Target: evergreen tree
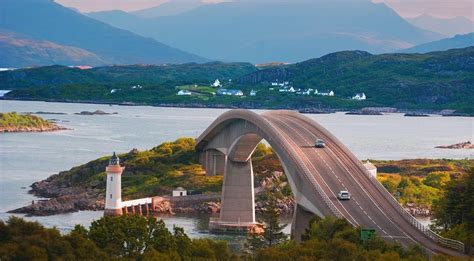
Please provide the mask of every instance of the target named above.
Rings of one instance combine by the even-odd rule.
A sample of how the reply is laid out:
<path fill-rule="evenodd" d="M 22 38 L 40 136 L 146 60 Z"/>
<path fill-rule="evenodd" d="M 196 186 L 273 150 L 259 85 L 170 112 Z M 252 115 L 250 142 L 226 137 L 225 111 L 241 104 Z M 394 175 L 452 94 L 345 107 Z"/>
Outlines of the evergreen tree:
<path fill-rule="evenodd" d="M 280 215 L 280 212 L 278 206 L 278 199 L 281 199 L 283 196 L 278 188 L 279 188 L 279 184 L 275 184 L 274 189 L 266 189 L 264 193 L 265 193 L 267 199 L 265 208 L 262 210 L 261 215 L 259 222 L 264 225 L 264 232 L 261 234 L 254 234 L 250 236 L 247 240 L 246 246 L 250 250 L 254 250 L 263 248 L 268 247 L 272 247 L 280 244 L 288 240 L 288 236 L 282 231 L 288 224 L 280 224 L 278 219 Z"/>

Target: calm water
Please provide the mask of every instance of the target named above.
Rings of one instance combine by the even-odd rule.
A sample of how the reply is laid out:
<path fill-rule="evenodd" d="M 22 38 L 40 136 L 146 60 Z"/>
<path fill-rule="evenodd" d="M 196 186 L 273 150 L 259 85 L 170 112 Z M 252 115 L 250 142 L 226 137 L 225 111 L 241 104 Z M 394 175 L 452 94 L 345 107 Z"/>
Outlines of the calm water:
<path fill-rule="evenodd" d="M 28 204 L 34 198 L 27 193 L 29 185 L 50 175 L 105 155 L 109 155 L 114 151 L 121 153 L 130 151 L 132 148 L 149 149 L 165 141 L 175 140 L 180 137 L 197 137 L 212 121 L 226 110 L 216 109 L 201 109 L 138 107 L 17 101 L 0 101 L 0 111 L 34 112 L 41 111 L 68 113 L 65 115 L 39 115 L 45 118 L 58 120 L 59 124 L 73 130 L 50 133 L 16 133 L 0 134 L 0 219 L 8 218 L 6 211 Z M 381 116 L 357 116 L 338 113 L 326 115 L 307 115 L 323 125 L 341 140 L 361 159 L 457 158 L 473 158 L 472 150 L 456 150 L 434 149 L 438 145 L 447 145 L 469 140 L 474 141 L 474 118 L 460 117 L 405 117 L 401 114 L 392 114 Z M 46 217 L 36 217 L 27 219 L 37 220 L 49 227 L 55 226 L 65 232 L 78 223 L 86 225 L 101 216 L 102 212 L 80 212 L 76 213 Z M 186 217 L 165 217 L 168 226 L 177 225 L 183 227 L 192 236 L 210 236 L 201 232 L 207 229 L 203 224 L 207 224 L 207 217 L 194 218 Z M 84 116 L 73 114 L 82 111 L 93 111 L 98 109 L 119 114 L 102 116 Z"/>

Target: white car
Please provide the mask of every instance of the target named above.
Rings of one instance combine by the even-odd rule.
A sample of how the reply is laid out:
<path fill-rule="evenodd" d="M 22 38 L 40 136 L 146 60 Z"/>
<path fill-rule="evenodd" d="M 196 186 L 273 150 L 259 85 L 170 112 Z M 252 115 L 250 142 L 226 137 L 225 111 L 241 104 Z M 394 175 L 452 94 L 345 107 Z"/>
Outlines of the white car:
<path fill-rule="evenodd" d="M 340 200 L 350 200 L 350 196 L 351 197 L 349 192 L 344 190 L 345 191 L 341 191 L 337 194 L 337 198 Z"/>

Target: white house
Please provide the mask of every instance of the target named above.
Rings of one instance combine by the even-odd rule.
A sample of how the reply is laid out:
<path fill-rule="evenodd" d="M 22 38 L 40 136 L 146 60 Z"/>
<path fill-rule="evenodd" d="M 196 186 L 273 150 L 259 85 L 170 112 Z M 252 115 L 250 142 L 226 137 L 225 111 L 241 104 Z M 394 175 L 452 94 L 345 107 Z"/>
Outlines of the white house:
<path fill-rule="evenodd" d="M 376 178 L 377 176 L 377 170 L 376 166 L 372 164 L 368 159 L 367 162 L 363 164 L 368 171 L 370 173 L 372 177 Z"/>
<path fill-rule="evenodd" d="M 217 80 L 216 78 L 215 82 L 210 86 L 217 88 L 217 87 L 221 87 L 222 86 L 218 78 Z"/>
<path fill-rule="evenodd" d="M 356 95 L 352 97 L 352 100 L 366 100 L 366 96 L 365 93 L 357 93 Z"/>
<path fill-rule="evenodd" d="M 112 94 L 117 92 L 119 90 L 117 89 L 113 89 L 109 92 Z"/>
<path fill-rule="evenodd" d="M 179 91 L 178 91 L 177 95 L 180 96 L 188 96 L 193 94 L 189 91 L 187 90 L 181 90 Z"/>
<path fill-rule="evenodd" d="M 320 92 L 316 90 L 315 93 L 316 94 L 322 96 L 334 96 L 335 94 L 332 90 L 328 90 L 322 91 Z"/>
<path fill-rule="evenodd" d="M 175 197 L 187 196 L 187 192 L 184 188 L 180 187 L 176 188 L 172 191 L 172 196 Z"/>
<path fill-rule="evenodd" d="M 242 96 L 244 95 L 242 91 L 240 90 L 224 89 L 218 89 L 216 94 L 219 96 Z"/>
<path fill-rule="evenodd" d="M 253 88 L 250 93 L 250 96 L 256 96 L 257 92 L 258 91 L 254 91 Z"/>

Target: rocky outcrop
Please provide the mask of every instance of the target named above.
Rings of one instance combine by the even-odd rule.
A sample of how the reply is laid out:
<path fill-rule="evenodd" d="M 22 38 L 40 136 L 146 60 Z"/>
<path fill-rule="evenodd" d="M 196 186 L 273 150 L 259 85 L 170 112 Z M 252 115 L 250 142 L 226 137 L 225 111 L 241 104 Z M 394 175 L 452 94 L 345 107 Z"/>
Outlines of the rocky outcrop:
<path fill-rule="evenodd" d="M 101 110 L 97 110 L 92 112 L 88 111 L 83 111 L 79 113 L 74 113 L 77 115 L 90 115 L 88 116 L 97 115 L 103 115 L 118 114 L 117 112 L 112 113 L 108 113 Z"/>
<path fill-rule="evenodd" d="M 413 216 L 416 217 L 431 217 L 432 213 L 431 209 L 429 207 L 423 206 L 419 206 L 413 203 L 406 203 L 404 208 Z"/>
<path fill-rule="evenodd" d="M 474 144 L 473 144 L 469 141 L 465 142 L 463 142 L 451 145 L 443 146 L 437 146 L 434 148 L 451 149 L 474 149 Z"/>
<path fill-rule="evenodd" d="M 103 210 L 105 205 L 103 197 L 99 197 L 99 192 L 94 190 L 85 190 L 78 188 L 71 188 L 66 190 L 62 190 L 60 195 L 50 199 L 33 201 L 30 205 L 10 211 L 10 213 L 21 213 L 33 216 L 45 216 L 58 214 L 75 212 L 81 210 Z"/>

